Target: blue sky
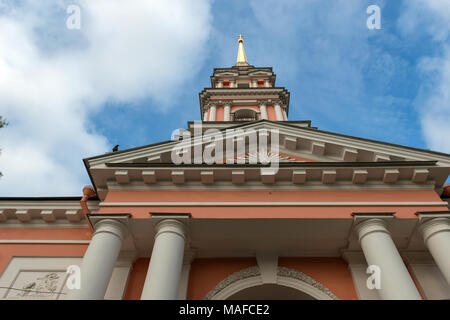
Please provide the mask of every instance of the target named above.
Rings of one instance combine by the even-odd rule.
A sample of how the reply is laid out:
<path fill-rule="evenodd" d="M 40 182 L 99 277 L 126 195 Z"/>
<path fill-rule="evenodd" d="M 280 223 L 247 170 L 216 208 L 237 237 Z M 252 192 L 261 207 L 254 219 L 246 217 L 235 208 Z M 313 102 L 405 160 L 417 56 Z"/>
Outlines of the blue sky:
<path fill-rule="evenodd" d="M 29 0 L 16 1 L 0 0 L 0 72 L 0 113 L 9 119 L 10 126 L 0 132 L 0 167 L 4 174 L 0 184 L 1 195 L 79 195 L 83 185 L 90 183 L 81 158 L 106 153 L 117 143 L 124 149 L 169 139 L 173 129 L 185 127 L 187 121 L 200 119 L 198 93 L 209 85 L 213 67 L 230 67 L 235 63 L 238 34 L 244 34 L 246 54 L 250 64 L 263 67 L 272 66 L 277 76 L 277 85 L 286 87 L 291 93 L 289 120 L 312 120 L 312 125 L 324 130 L 415 147 L 450 153 L 450 114 L 450 2 L 443 0 L 338 0 L 334 1 L 310 0 L 209 1 L 193 0 L 150 1 L 136 0 L 132 6 L 123 1 L 47 1 L 37 4 Z M 81 9 L 81 30 L 66 29 L 66 7 L 76 3 Z M 374 4 L 381 7 L 381 30 L 369 30 L 366 25 L 368 6 Z"/>

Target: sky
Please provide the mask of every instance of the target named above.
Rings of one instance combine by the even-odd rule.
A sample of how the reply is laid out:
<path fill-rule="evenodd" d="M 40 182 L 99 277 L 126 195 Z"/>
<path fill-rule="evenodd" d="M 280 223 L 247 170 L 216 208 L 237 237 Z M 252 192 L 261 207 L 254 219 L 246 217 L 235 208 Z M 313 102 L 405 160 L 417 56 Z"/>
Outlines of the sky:
<path fill-rule="evenodd" d="M 107 153 L 118 143 L 120 150 L 171 139 L 172 130 L 186 127 L 186 122 L 200 120 L 198 93 L 209 85 L 213 67 L 233 67 L 236 58 L 238 34 L 244 34 L 246 55 L 250 64 L 259 67 L 272 67 L 277 76 L 277 86 L 285 86 L 291 93 L 289 120 L 311 120 L 313 126 L 323 130 L 447 153 L 450 147 L 450 0 L 230 0 L 226 1 L 188 0 L 70 0 L 0 0 L 0 113 L 10 124 L 0 131 L 0 172 L 0 196 L 80 196 L 84 185 L 91 184 L 82 159 Z M 367 9 L 372 4 L 381 8 L 381 29 L 369 29 Z M 80 28 L 70 28 L 74 11 L 68 9 L 72 4 L 79 8 Z"/>

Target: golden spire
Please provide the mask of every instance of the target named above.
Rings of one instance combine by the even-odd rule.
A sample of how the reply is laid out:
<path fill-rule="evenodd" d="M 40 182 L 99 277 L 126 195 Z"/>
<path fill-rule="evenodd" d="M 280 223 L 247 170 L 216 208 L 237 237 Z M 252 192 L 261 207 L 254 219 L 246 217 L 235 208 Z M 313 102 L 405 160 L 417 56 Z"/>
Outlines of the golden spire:
<path fill-rule="evenodd" d="M 238 51 L 236 63 L 236 66 L 247 66 L 249 65 L 247 61 L 243 44 L 244 40 L 242 35 L 239 35 L 238 38 Z"/>

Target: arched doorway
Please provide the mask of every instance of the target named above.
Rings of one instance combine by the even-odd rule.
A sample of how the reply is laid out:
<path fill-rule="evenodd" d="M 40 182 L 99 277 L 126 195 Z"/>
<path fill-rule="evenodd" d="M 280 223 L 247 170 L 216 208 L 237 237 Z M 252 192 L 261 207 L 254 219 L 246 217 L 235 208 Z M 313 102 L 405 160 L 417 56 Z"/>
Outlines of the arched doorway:
<path fill-rule="evenodd" d="M 282 267 L 277 267 L 277 278 L 276 283 L 264 283 L 257 265 L 253 267 L 246 268 L 232 274 L 223 280 L 206 295 L 204 299 L 219 300 L 224 300 L 228 299 L 239 300 L 243 299 L 248 300 L 328 300 L 338 299 L 330 290 L 312 278 L 301 272 L 290 268 Z"/>
<path fill-rule="evenodd" d="M 292 288 L 276 284 L 262 284 L 262 285 L 250 287 L 242 290 L 234 294 L 227 298 L 227 300 L 316 300 L 313 297 L 299 290 Z"/>

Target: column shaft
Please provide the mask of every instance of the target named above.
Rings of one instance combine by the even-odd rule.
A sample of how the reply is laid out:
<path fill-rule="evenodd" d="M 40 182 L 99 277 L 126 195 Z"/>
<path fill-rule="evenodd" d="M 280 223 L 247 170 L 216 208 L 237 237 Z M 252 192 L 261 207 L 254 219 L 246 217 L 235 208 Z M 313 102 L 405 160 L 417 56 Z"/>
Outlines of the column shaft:
<path fill-rule="evenodd" d="M 99 221 L 95 225 L 95 231 L 87 250 L 84 256 L 80 267 L 81 271 L 81 285 L 80 289 L 70 289 L 66 299 L 73 300 L 99 300 L 104 298 L 113 270 L 116 261 L 120 251 L 123 239 L 126 233 L 126 226 L 121 222 L 111 219 L 107 219 Z"/>
<path fill-rule="evenodd" d="M 177 299 L 183 260 L 185 239 L 185 227 L 181 222 L 171 219 L 160 221 L 156 228 L 157 232 L 149 266 L 141 297 L 142 300 L 173 300 Z"/>
<path fill-rule="evenodd" d="M 368 265 L 374 265 L 379 267 L 381 272 L 380 276 L 381 288 L 377 290 L 382 300 L 397 300 L 401 299 L 412 300 L 420 300 L 421 297 L 411 278 L 411 277 L 387 229 L 386 222 L 381 219 L 370 219 L 360 223 L 356 227 L 362 249 Z"/>
<path fill-rule="evenodd" d="M 450 286 L 450 219 L 446 218 L 434 218 L 423 223 L 420 227 L 424 238 L 425 243 L 433 258 L 447 282 Z"/>

